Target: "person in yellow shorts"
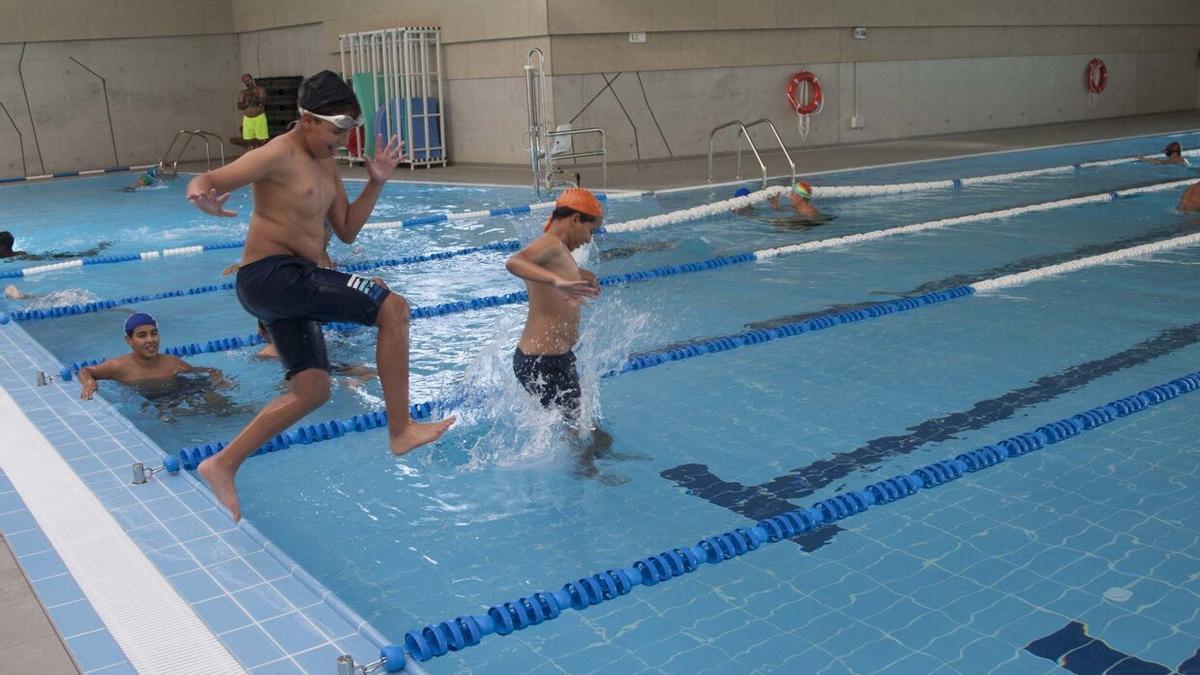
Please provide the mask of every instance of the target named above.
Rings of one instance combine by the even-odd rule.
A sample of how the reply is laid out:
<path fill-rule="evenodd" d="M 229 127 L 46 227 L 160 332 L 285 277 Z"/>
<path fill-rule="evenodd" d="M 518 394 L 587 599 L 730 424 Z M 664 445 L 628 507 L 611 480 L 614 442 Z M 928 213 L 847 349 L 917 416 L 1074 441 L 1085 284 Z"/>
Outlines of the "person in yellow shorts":
<path fill-rule="evenodd" d="M 242 129 L 242 137 L 250 147 L 257 147 L 265 143 L 268 139 L 268 129 L 267 118 L 265 114 L 265 105 L 267 101 L 267 93 L 265 87 L 256 84 L 251 74 L 243 74 L 241 79 L 245 87 L 239 94 L 237 108 L 243 112 Z"/>

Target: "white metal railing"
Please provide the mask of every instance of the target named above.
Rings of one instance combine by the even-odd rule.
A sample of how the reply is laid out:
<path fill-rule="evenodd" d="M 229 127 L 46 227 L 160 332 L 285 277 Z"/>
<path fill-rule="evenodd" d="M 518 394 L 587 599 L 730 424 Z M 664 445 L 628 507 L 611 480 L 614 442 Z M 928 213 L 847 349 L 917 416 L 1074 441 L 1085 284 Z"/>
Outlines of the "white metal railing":
<path fill-rule="evenodd" d="M 440 29 L 433 27 L 402 27 L 383 30 L 344 34 L 339 36 L 342 73 L 355 89 L 362 105 L 369 96 L 370 104 L 363 106 L 368 128 L 355 130 L 353 142 L 340 157 L 352 163 L 363 162 L 377 132 L 385 138 L 398 134 L 405 142 L 405 157 L 400 162 L 414 168 L 419 166 L 446 165 L 447 161 L 443 89 L 440 52 Z"/>

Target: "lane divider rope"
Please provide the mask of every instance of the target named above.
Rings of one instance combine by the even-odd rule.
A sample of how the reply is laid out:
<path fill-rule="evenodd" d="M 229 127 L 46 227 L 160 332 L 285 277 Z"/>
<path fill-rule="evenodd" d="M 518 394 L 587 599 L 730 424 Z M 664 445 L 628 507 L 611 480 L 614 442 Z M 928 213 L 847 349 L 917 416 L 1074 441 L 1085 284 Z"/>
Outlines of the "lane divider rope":
<path fill-rule="evenodd" d="M 1107 253 L 1036 270 L 915 296 L 877 303 L 770 328 L 750 330 L 682 347 L 643 354 L 630 358 L 619 368 L 603 374 L 603 378 L 674 362 L 814 332 L 951 301 L 979 293 L 1012 286 L 1055 275 L 1183 247 L 1200 244 L 1200 232 L 1168 240 Z M 306 445 L 333 439 L 352 432 L 360 432 L 387 426 L 387 412 L 380 410 L 356 415 L 344 420 L 333 420 L 301 426 L 278 435 L 256 451 L 255 455 L 278 451 L 297 444 Z M 194 469 L 200 462 L 225 448 L 225 442 L 212 442 L 184 449 L 164 459 L 164 468 L 173 473 L 181 468 Z M 452 396 L 409 406 L 412 419 L 426 419 L 436 410 L 446 410 L 479 393 L 460 392 Z"/>
<path fill-rule="evenodd" d="M 701 261 L 603 277 L 598 282 L 603 286 L 620 285 L 671 276 L 717 269 L 731 265 L 765 260 L 784 255 L 849 245 L 893 235 L 950 226 L 956 224 L 1043 210 L 1043 204 L 932 221 L 882 230 L 714 258 Z M 1146 244 L 1012 275 L 1013 283 L 1023 283 L 1027 280 L 1192 244 L 1198 235 L 1190 235 L 1174 239 Z M 410 315 L 413 320 L 526 302 L 527 292 L 520 291 L 504 295 L 489 296 L 431 306 L 411 308 Z M 183 356 L 224 351 L 263 343 L 255 334 L 247 337 L 232 336 L 163 349 L 167 353 Z M 1120 193 L 1108 193 L 1051 203 L 1073 205 L 1111 201 L 1121 196 L 1167 189 L 1189 181 L 1185 180 L 1127 190 Z M 64 367 L 59 373 L 67 381 L 83 367 L 99 364 L 104 358 L 77 361 Z M 1006 277 L 974 284 L 976 290 L 989 290 L 1010 284 Z M 356 324 L 341 324 L 337 330 L 355 330 L 359 328 Z M 6 319 L 0 313 L 0 326 Z"/>
<path fill-rule="evenodd" d="M 122 306 L 168 298 L 187 297 L 236 288 L 234 282 L 216 284 L 126 297 L 113 300 L 99 300 L 83 303 L 56 306 L 39 309 L 21 310 L 8 313 L 0 313 L 0 326 L 11 320 L 19 322 L 59 318 L 91 313 Z M 511 239 L 473 247 L 469 247 L 429 254 L 348 264 L 340 267 L 341 271 L 351 273 L 387 267 L 402 266 L 447 259 L 460 256 L 483 252 L 516 250 L 520 245 L 519 241 Z"/>
<path fill-rule="evenodd" d="M 874 506 L 882 506 L 955 481 L 969 473 L 981 471 L 1076 436 L 1200 388 L 1200 372 L 1195 372 L 1042 426 L 1038 428 L 869 485 L 862 489 L 841 492 L 811 505 L 697 541 L 696 545 L 675 548 L 637 560 L 627 567 L 612 568 L 563 584 L 559 590 L 535 593 L 490 607 L 482 614 L 461 616 L 405 632 L 404 647 L 395 644 L 382 647 L 380 655 L 390 673 L 404 667 L 406 656 L 422 662 L 479 644 L 488 634 L 504 635 L 557 618 L 568 608 L 580 611 L 630 593 L 637 585 L 652 586 L 695 571 L 703 564 L 715 565 L 749 553 L 768 543 L 778 543 L 862 513 Z"/>

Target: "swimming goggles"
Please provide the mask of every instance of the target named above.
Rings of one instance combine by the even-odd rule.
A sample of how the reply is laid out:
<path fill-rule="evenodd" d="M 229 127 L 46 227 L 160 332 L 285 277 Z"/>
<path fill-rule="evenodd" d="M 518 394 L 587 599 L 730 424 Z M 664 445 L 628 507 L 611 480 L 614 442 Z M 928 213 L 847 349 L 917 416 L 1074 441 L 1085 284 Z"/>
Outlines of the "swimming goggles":
<path fill-rule="evenodd" d="M 341 131 L 346 131 L 363 125 L 364 120 L 361 115 L 357 118 L 345 114 L 330 116 L 317 114 L 299 107 L 300 114 L 307 114 L 315 118 L 328 122 Z"/>

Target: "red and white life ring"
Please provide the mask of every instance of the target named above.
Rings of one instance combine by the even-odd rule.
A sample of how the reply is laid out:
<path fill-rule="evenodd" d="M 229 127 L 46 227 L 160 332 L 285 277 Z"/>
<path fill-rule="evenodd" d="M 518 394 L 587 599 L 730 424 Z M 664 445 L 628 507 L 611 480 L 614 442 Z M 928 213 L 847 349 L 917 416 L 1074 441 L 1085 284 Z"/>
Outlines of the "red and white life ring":
<path fill-rule="evenodd" d="M 1097 58 L 1093 58 L 1087 65 L 1086 74 L 1086 86 L 1089 93 L 1096 94 L 1102 93 L 1107 84 L 1108 78 L 1108 74 L 1107 67 L 1101 59 Z"/>
<path fill-rule="evenodd" d="M 787 97 L 790 104 L 799 115 L 808 115 L 819 110 L 822 103 L 822 92 L 820 83 L 816 76 L 810 71 L 799 71 L 792 76 L 787 87 Z M 803 84 L 808 84 L 809 94 L 807 99 L 803 102 L 798 101 L 796 97 L 797 89 Z"/>

